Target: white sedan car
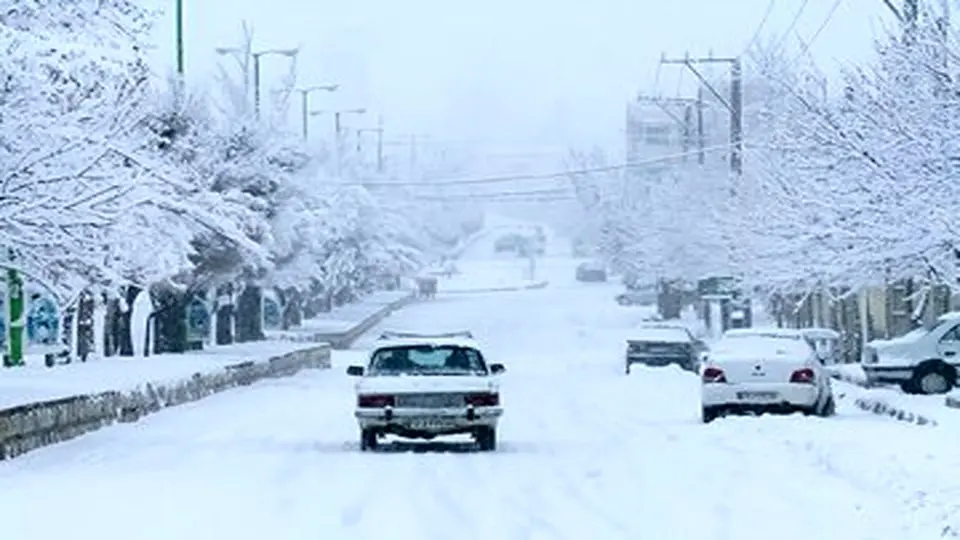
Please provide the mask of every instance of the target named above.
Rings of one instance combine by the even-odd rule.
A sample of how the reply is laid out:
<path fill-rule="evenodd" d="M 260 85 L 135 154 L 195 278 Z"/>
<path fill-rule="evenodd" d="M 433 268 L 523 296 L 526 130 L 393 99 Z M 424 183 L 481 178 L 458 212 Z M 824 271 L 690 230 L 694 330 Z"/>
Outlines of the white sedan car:
<path fill-rule="evenodd" d="M 701 397 L 703 422 L 709 422 L 725 414 L 793 412 L 830 416 L 835 413 L 835 403 L 830 379 L 815 351 L 805 338 L 799 335 L 794 337 L 746 336 L 721 339 L 709 352 L 701 369 Z"/>
<path fill-rule="evenodd" d="M 410 438 L 431 440 L 438 436 L 457 434 L 472 434 L 481 451 L 494 451 L 497 443 L 497 424 L 503 412 L 497 375 L 506 371 L 502 364 L 487 364 L 478 344 L 468 332 L 429 335 L 393 332 L 385 332 L 370 353 L 367 366 L 350 366 L 347 371 L 349 375 L 362 377 L 356 385 L 357 402 L 355 414 L 361 431 L 360 441 L 361 451 L 375 450 L 379 441 L 388 434 Z"/>

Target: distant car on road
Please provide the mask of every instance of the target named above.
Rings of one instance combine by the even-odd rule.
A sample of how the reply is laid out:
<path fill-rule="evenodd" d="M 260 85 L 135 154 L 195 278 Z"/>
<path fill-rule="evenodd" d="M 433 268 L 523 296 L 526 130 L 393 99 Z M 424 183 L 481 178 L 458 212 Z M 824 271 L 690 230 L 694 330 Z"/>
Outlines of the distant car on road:
<path fill-rule="evenodd" d="M 655 305 L 657 302 L 657 292 L 655 288 L 650 289 L 629 289 L 614 297 L 618 304 L 624 306 L 645 305 Z"/>
<path fill-rule="evenodd" d="M 576 272 L 576 280 L 583 282 L 605 282 L 607 279 L 607 274 L 605 266 L 597 262 L 585 262 L 578 265 Z"/>
<path fill-rule="evenodd" d="M 687 371 L 697 371 L 699 354 L 703 344 L 692 335 L 686 327 L 654 323 L 642 325 L 635 331 L 635 335 L 627 340 L 627 348 L 625 356 L 625 373 L 630 374 L 632 364 L 638 364 L 659 367 L 675 364 Z"/>
<path fill-rule="evenodd" d="M 497 424 L 503 412 L 498 376 L 506 370 L 502 364 L 487 364 L 479 346 L 469 331 L 438 334 L 426 334 L 403 332 L 385 332 L 373 347 L 366 366 L 349 366 L 347 374 L 361 378 L 356 385 L 357 403 L 355 413 L 360 429 L 360 448 L 364 451 L 376 450 L 380 440 L 389 434 L 407 438 L 431 440 L 439 436 L 458 434 L 472 434 L 481 451 L 494 451 L 497 444 Z"/>
<path fill-rule="evenodd" d="M 712 346 L 701 370 L 701 391 L 702 419 L 706 423 L 726 414 L 761 413 L 784 413 L 801 412 L 809 415 L 830 416 L 835 414 L 835 402 L 830 378 L 816 352 L 807 340 L 780 336 L 741 336 L 723 338 Z"/>

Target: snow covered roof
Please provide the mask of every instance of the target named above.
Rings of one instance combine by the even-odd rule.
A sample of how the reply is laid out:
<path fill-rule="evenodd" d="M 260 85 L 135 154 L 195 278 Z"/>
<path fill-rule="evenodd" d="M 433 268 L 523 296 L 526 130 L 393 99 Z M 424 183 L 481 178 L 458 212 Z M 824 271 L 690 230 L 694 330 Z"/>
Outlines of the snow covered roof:
<path fill-rule="evenodd" d="M 814 351 L 806 341 L 773 337 L 753 336 L 743 336 L 734 338 L 723 338 L 712 347 L 709 353 L 709 358 L 714 361 L 731 360 L 774 360 L 779 359 L 788 360 L 807 359 Z"/>
<path fill-rule="evenodd" d="M 633 336 L 627 341 L 648 342 L 681 343 L 691 343 L 690 335 L 686 329 L 682 327 L 641 327 L 634 331 Z"/>

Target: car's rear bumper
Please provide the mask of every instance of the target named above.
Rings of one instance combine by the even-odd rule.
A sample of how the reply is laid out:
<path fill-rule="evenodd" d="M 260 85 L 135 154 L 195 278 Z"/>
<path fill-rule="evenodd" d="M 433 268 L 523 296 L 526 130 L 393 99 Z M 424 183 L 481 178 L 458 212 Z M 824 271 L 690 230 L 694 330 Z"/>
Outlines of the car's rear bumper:
<path fill-rule="evenodd" d="M 501 407 L 479 407 L 475 408 L 429 409 L 356 409 L 355 416 L 361 429 L 376 429 L 383 432 L 412 437 L 420 437 L 471 432 L 480 427 L 495 427 L 503 412 Z"/>
<path fill-rule="evenodd" d="M 812 408 L 817 405 L 820 395 L 820 389 L 815 385 L 784 383 L 762 383 L 736 384 L 710 383 L 702 385 L 701 394 L 701 403 L 705 407 L 746 408 L 750 409 L 805 408 Z M 770 395 L 761 395 L 765 393 Z"/>

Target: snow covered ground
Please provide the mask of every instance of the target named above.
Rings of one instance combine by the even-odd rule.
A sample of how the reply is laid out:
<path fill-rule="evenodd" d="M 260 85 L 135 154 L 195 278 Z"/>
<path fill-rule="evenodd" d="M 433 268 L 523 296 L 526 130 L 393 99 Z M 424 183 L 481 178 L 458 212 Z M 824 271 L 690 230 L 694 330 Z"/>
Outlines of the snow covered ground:
<path fill-rule="evenodd" d="M 621 374 L 623 341 L 645 312 L 616 305 L 611 299 L 619 288 L 616 284 L 577 284 L 572 276 L 576 261 L 548 257 L 542 266 L 552 285 L 542 290 L 470 295 L 448 295 L 401 310 L 357 345 L 367 345 L 382 328 L 454 330 L 469 327 L 487 346 L 490 360 L 507 364 L 500 451 L 488 454 L 466 452 L 466 445 L 395 443 L 379 454 L 359 453 L 353 412 L 353 383 L 343 368 L 362 359 L 362 350 L 334 352 L 335 369 L 257 384 L 159 413 L 133 424 L 113 427 L 0 464 L 0 506 L 4 532 L 12 538 L 135 539 L 417 539 L 764 539 L 934 539 L 960 536 L 960 463 L 954 430 L 907 425 L 863 412 L 841 402 L 837 418 L 775 417 L 721 419 L 709 425 L 700 424 L 697 377 L 674 369 L 638 369 L 631 377 Z"/>

